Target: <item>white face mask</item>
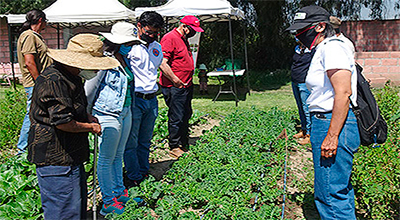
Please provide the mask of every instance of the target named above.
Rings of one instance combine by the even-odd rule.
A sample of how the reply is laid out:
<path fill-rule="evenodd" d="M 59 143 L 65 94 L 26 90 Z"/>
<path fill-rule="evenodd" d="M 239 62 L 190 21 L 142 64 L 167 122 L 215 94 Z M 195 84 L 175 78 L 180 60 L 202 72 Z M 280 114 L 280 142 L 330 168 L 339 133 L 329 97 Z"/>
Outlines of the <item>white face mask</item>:
<path fill-rule="evenodd" d="M 97 71 L 89 70 L 81 70 L 81 73 L 80 71 L 79 76 L 86 80 L 89 80 L 93 78 L 97 75 Z"/>

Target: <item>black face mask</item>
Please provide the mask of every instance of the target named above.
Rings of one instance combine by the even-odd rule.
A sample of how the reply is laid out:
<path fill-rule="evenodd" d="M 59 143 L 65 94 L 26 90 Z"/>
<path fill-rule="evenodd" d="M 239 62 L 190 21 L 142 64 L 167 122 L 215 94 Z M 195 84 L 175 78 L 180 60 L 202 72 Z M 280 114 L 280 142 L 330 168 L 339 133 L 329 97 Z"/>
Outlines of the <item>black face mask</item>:
<path fill-rule="evenodd" d="M 196 31 L 191 28 L 187 28 L 189 29 L 189 33 L 187 34 L 186 35 L 186 39 L 193 37 L 196 33 Z"/>
<path fill-rule="evenodd" d="M 150 36 L 146 34 L 142 34 L 140 38 L 146 42 L 148 43 L 146 44 L 149 44 L 155 41 L 156 39 L 152 37 L 150 37 Z"/>
<path fill-rule="evenodd" d="M 320 33 L 316 32 L 315 28 L 316 26 L 314 25 L 304 30 L 298 34 L 296 34 L 296 38 L 305 46 L 309 49 L 311 50 L 314 46 L 315 47 L 316 40 L 318 37 Z"/>

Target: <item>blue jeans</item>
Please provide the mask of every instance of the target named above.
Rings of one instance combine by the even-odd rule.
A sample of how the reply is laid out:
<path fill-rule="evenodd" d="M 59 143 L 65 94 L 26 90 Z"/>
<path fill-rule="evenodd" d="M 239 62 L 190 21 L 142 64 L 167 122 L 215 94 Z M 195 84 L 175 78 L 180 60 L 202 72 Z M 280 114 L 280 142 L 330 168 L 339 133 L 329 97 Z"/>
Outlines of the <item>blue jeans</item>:
<path fill-rule="evenodd" d="M 179 145 L 186 146 L 188 145 L 189 137 L 189 120 L 191 117 L 193 112 L 191 104 L 193 97 L 193 85 L 187 88 L 167 87 L 162 87 L 162 92 L 164 96 L 165 102 L 169 109 L 168 112 L 168 121 L 169 141 L 169 145 L 171 149 L 179 147 Z"/>
<path fill-rule="evenodd" d="M 307 134 L 310 134 L 311 124 L 310 114 L 308 108 L 308 104 L 307 106 L 306 101 L 310 95 L 310 91 L 306 88 L 306 83 L 300 83 L 292 82 L 292 88 L 293 92 L 296 102 L 300 118 L 301 124 L 301 128 L 302 130 L 307 132 Z"/>
<path fill-rule="evenodd" d="M 44 212 L 44 219 L 47 220 L 59 219 L 74 220 L 86 219 L 87 197 L 87 186 L 85 172 L 83 164 L 75 166 L 37 166 L 36 170 L 41 196 L 42 207 Z"/>
<path fill-rule="evenodd" d="M 132 108 L 133 114 L 132 112 L 133 118 L 132 127 L 126 147 L 124 157 L 125 168 L 127 172 L 127 177 L 132 180 L 141 180 L 148 173 L 149 167 L 149 150 L 153 133 L 155 121 L 158 115 L 158 102 L 156 97 L 150 100 L 147 100 L 137 97 L 135 99 L 135 104 Z"/>
<path fill-rule="evenodd" d="M 317 209 L 318 209 L 321 219 L 344 219 L 349 220 L 356 219 L 355 213 L 354 194 L 354 190 L 350 181 L 354 155 L 357 151 L 360 144 L 359 132 L 356 119 L 351 109 L 350 109 L 345 123 L 339 136 L 337 152 L 336 156 L 326 159 L 321 157 L 321 145 L 327 133 L 331 120 L 332 113 L 311 113 L 311 119 L 312 123 L 311 132 L 311 140 L 313 156 L 314 170 L 314 197 Z"/>
<path fill-rule="evenodd" d="M 98 166 L 97 175 L 98 173 L 98 179 L 102 195 L 103 202 L 107 205 L 113 203 L 112 199 L 121 195 L 125 189 L 123 182 L 123 174 L 122 165 L 123 155 L 131 126 L 132 122 L 132 116 L 130 107 L 124 107 L 122 112 L 119 117 L 116 117 L 98 112 L 94 110 L 94 116 L 98 118 L 102 129 L 102 134 L 99 138 L 99 143 L 100 147 L 97 166 Z"/>
<path fill-rule="evenodd" d="M 23 121 L 22 127 L 20 131 L 20 136 L 17 144 L 17 148 L 18 148 L 20 152 L 24 152 L 26 150 L 28 138 L 28 134 L 30 126 L 29 112 L 31 103 L 33 88 L 34 87 L 25 87 L 25 91 L 27 96 L 27 104 L 26 111 L 27 111 Z"/>

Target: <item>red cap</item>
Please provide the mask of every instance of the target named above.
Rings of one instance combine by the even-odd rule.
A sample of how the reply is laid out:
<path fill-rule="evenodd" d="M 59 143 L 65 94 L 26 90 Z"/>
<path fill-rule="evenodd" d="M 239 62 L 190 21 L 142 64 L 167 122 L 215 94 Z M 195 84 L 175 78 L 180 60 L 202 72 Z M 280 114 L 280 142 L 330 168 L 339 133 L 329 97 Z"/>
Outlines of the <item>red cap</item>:
<path fill-rule="evenodd" d="M 204 31 L 200 26 L 200 22 L 198 18 L 192 15 L 188 15 L 184 17 L 180 20 L 180 22 L 190 26 L 192 28 L 197 32 L 204 32 Z"/>

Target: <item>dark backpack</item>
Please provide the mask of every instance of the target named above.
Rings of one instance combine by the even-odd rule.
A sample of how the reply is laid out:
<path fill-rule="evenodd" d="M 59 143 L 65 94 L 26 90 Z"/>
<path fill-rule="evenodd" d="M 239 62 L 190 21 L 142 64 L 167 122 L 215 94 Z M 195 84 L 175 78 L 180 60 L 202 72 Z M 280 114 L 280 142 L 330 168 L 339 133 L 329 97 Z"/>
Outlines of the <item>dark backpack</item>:
<path fill-rule="evenodd" d="M 357 70 L 357 107 L 350 101 L 353 111 L 356 117 L 360 135 L 361 145 L 367 146 L 373 144 L 382 144 L 386 141 L 387 137 L 387 125 L 385 121 L 381 115 L 378 105 L 370 89 L 370 84 L 364 77 L 361 73 L 363 69 L 359 64 L 356 64 Z"/>

